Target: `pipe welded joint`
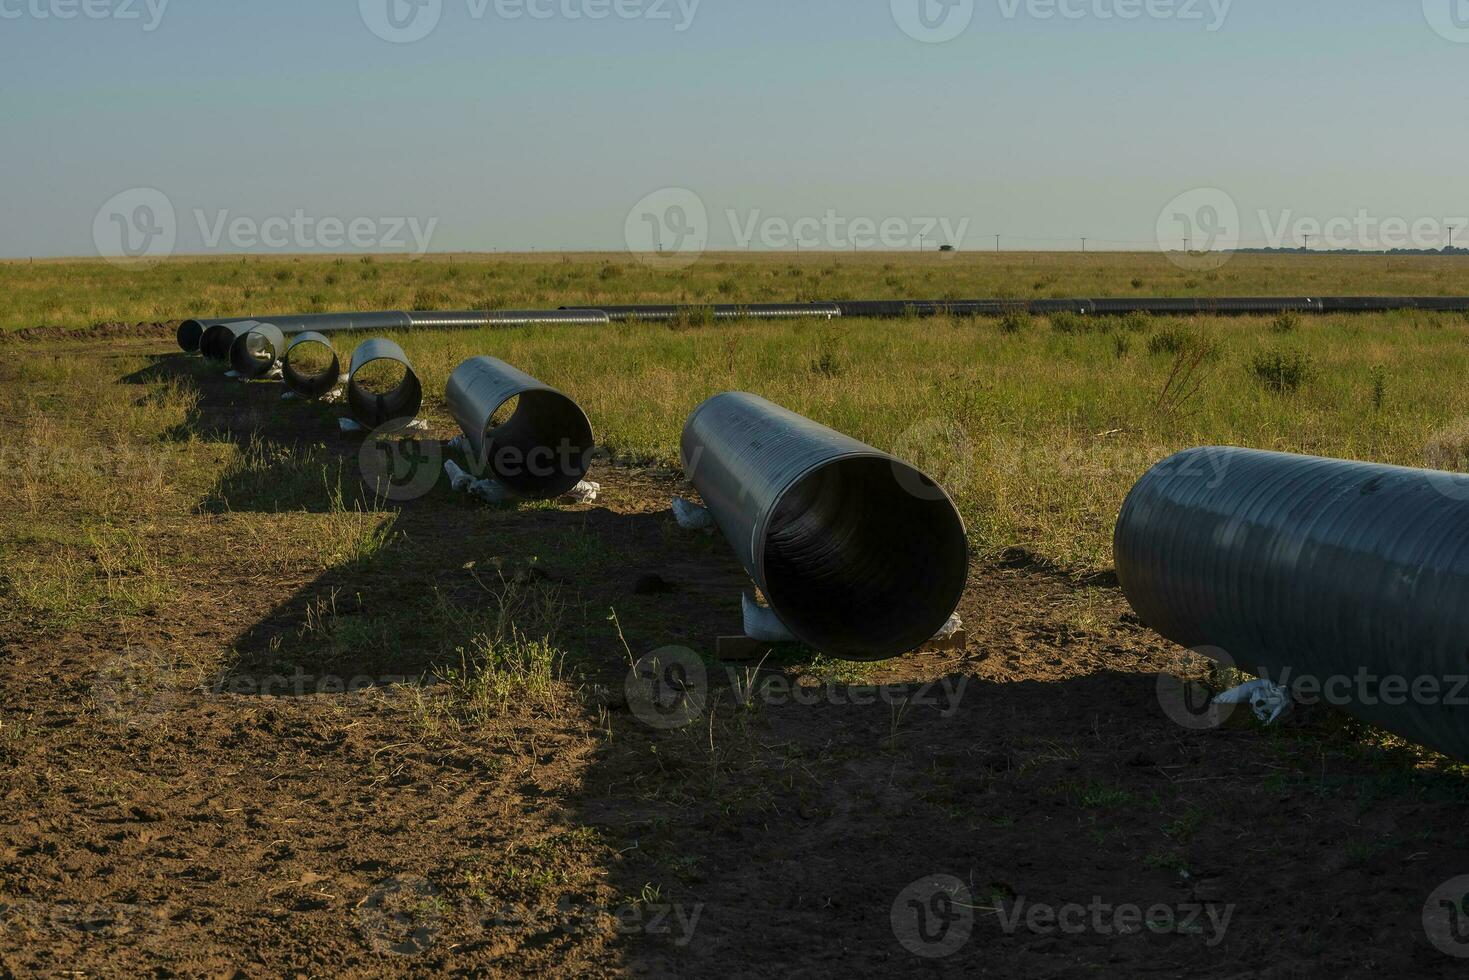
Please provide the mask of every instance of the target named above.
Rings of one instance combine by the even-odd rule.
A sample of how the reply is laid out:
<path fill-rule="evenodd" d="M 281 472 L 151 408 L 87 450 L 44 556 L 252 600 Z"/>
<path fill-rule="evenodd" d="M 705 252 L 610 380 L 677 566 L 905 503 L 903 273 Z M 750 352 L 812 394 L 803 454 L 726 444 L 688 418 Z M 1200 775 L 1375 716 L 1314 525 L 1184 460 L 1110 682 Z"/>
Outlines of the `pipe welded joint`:
<path fill-rule="evenodd" d="M 386 338 L 376 338 L 362 343 L 354 351 L 350 362 L 347 387 L 347 399 L 353 418 L 364 427 L 374 429 L 398 422 L 407 422 L 416 418 L 422 406 L 422 386 L 406 355 L 398 344 Z M 360 372 L 369 365 L 384 362 L 396 363 L 402 367 L 402 380 L 388 392 L 370 391 L 364 384 Z"/>
<path fill-rule="evenodd" d="M 290 390 L 303 397 L 313 399 L 322 397 L 336 388 L 341 376 L 341 365 L 339 356 L 327 336 L 317 332 L 305 332 L 292 339 L 282 360 L 282 376 L 284 382 Z M 323 358 L 323 367 L 319 370 L 313 370 L 304 363 L 309 354 Z"/>
<path fill-rule="evenodd" d="M 464 362 L 451 374 L 446 391 L 447 406 L 466 436 L 475 467 L 526 499 L 551 499 L 573 490 L 587 476 L 595 443 L 593 431 L 586 414 L 573 399 L 499 359 L 482 355 Z M 498 413 L 514 399 L 515 410 L 502 424 L 493 424 Z"/>
<path fill-rule="evenodd" d="M 1121 512 L 1115 535 L 1116 568 L 1123 591 L 1142 622 L 1172 641 L 1309 695 L 1421 744 L 1469 759 L 1469 479 L 1457 474 L 1234 448 L 1201 448 L 1180 453 L 1152 468 L 1133 489 Z"/>
<path fill-rule="evenodd" d="M 968 578 L 968 547 L 963 521 L 945 489 L 906 462 L 748 393 L 728 393 L 714 397 L 696 409 L 684 429 L 681 448 L 684 467 L 741 562 L 786 627 L 804 643 L 824 653 L 854 661 L 879 661 L 915 650 L 937 634 L 957 607 Z"/>

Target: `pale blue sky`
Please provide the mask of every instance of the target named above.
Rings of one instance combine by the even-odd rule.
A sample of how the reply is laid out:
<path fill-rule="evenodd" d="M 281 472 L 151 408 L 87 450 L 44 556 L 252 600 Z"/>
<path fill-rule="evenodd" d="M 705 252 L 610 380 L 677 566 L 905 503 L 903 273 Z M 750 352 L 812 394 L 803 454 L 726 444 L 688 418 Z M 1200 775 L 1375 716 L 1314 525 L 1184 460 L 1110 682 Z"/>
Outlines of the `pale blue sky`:
<path fill-rule="evenodd" d="M 271 219 L 366 219 L 383 239 L 399 217 L 432 229 L 432 250 L 623 249 L 628 213 L 643 196 L 668 186 L 691 189 L 708 208 L 711 246 L 735 245 L 731 224 L 774 218 L 900 219 L 910 232 L 929 216 L 967 225 L 962 248 L 993 248 L 996 232 L 1012 247 L 1072 247 L 1080 235 L 1152 245 L 1164 206 L 1190 188 L 1221 188 L 1239 208 L 1244 242 L 1263 239 L 1258 215 L 1445 220 L 1469 212 L 1468 47 L 1434 31 L 1419 0 L 1233 0 L 1218 31 L 1208 0 L 1198 0 L 1198 21 L 1175 15 L 1124 21 L 1097 17 L 1129 0 L 1068 0 L 1083 17 L 1043 19 L 1019 0 L 978 0 L 971 26 L 946 44 L 921 43 L 901 31 L 888 0 L 701 0 L 686 31 L 677 0 L 668 0 L 669 19 L 508 19 L 476 0 L 444 0 L 435 31 L 411 44 L 375 37 L 355 0 L 171 0 L 152 31 L 149 0 L 88 0 L 94 13 L 136 13 L 139 18 L 50 16 L 84 0 L 0 0 L 0 114 L 4 135 L 0 256 L 97 254 L 97 210 L 121 191 L 156 187 L 176 210 L 177 252 L 207 251 L 207 226 L 243 216 L 245 233 Z M 215 250 L 274 250 L 227 232 Z M 553 9 L 593 10 L 598 0 L 541 0 Z M 292 230 L 286 252 L 312 244 Z"/>

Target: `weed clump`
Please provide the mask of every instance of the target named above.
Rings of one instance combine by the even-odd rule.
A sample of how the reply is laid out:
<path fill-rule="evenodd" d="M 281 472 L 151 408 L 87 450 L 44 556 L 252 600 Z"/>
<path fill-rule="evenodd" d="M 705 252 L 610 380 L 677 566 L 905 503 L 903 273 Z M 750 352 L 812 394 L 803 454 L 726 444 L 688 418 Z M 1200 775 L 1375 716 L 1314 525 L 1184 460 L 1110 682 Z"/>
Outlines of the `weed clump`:
<path fill-rule="evenodd" d="M 1300 351 L 1278 348 L 1273 350 L 1257 352 L 1252 359 L 1251 367 L 1257 380 L 1269 390 L 1279 394 L 1285 394 L 1295 392 L 1314 377 L 1315 365 L 1310 355 Z"/>
<path fill-rule="evenodd" d="M 1011 334 L 1017 334 L 1029 329 L 1032 325 L 1033 320 L 1029 313 L 1017 310 L 1012 310 L 1005 313 L 998 322 L 998 327 L 1002 333 Z"/>
<path fill-rule="evenodd" d="M 1275 317 L 1271 324 L 1272 332 L 1283 335 L 1294 333 L 1300 325 L 1300 319 L 1295 313 L 1287 311 L 1282 313 Z"/>

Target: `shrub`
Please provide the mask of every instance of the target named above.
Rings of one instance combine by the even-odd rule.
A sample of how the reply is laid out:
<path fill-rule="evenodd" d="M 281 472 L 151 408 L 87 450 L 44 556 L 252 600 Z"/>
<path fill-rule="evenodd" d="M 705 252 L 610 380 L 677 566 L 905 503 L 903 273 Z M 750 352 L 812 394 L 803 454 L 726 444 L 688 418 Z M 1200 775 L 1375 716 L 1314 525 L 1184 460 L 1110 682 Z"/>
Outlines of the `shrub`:
<path fill-rule="evenodd" d="M 1282 394 L 1296 391 L 1314 376 L 1314 364 L 1312 358 L 1303 352 L 1284 349 L 1257 352 L 1252 361 L 1252 368 L 1257 380 L 1270 390 Z"/>
<path fill-rule="evenodd" d="M 1114 353 L 1119 360 L 1127 357 L 1131 350 L 1131 340 L 1127 334 L 1119 332 L 1113 335 L 1114 343 Z"/>
<path fill-rule="evenodd" d="M 1280 314 L 1271 322 L 1271 330 L 1278 334 L 1291 334 L 1298 328 L 1300 321 L 1299 317 L 1294 313 L 1287 311 Z"/>
<path fill-rule="evenodd" d="M 1424 450 L 1425 463 L 1431 468 L 1448 471 L 1469 472 L 1469 420 L 1461 420 L 1438 432 L 1429 439 Z"/>
<path fill-rule="evenodd" d="M 1054 331 L 1065 334 L 1080 334 L 1088 332 L 1093 328 L 1091 322 L 1083 315 L 1071 312 L 1062 312 L 1049 315 L 1049 320 Z"/>
<path fill-rule="evenodd" d="M 1148 352 L 1153 355 L 1161 355 L 1165 354 L 1175 356 L 1190 348 L 1198 340 L 1198 336 L 1192 332 L 1178 327 L 1170 327 L 1151 336 L 1148 341 Z"/>
<path fill-rule="evenodd" d="M 1002 333 L 1013 334 L 1019 333 L 1030 328 L 1033 321 L 1029 313 L 1017 310 L 1012 310 L 1005 313 L 1000 319 L 998 323 L 999 328 Z"/>
<path fill-rule="evenodd" d="M 1139 333 L 1147 332 L 1150 328 L 1152 319 L 1147 313 L 1140 311 L 1134 311 L 1121 318 L 1121 327 L 1128 332 Z"/>

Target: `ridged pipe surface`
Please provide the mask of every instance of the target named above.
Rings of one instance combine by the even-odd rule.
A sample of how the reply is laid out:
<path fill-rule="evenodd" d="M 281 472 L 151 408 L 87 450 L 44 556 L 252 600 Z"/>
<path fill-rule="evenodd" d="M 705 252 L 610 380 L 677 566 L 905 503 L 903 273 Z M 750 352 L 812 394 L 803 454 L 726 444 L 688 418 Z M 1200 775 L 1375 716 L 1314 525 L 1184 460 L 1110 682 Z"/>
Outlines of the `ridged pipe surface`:
<path fill-rule="evenodd" d="M 285 338 L 280 329 L 272 323 L 256 323 L 234 339 L 229 354 L 232 367 L 242 378 L 257 379 L 266 375 L 286 351 Z"/>
<path fill-rule="evenodd" d="M 365 427 L 374 429 L 396 422 L 412 421 L 416 417 L 422 405 L 422 386 L 406 355 L 398 344 L 386 338 L 376 338 L 360 344 L 354 351 L 350 362 L 347 390 L 347 399 L 353 418 Z M 396 362 L 402 366 L 404 373 L 402 381 L 388 393 L 368 392 L 360 383 L 358 373 L 367 365 L 384 361 Z"/>
<path fill-rule="evenodd" d="M 948 493 L 921 472 L 890 455 L 749 393 L 728 393 L 707 400 L 692 415 L 684 429 L 681 448 L 684 467 L 740 561 L 786 627 L 813 649 L 844 659 L 870 662 L 900 655 L 922 646 L 943 627 L 961 598 L 968 576 L 968 548 L 963 522 Z"/>
<path fill-rule="evenodd" d="M 1469 758 L 1469 708 L 1446 702 L 1466 696 L 1452 687 L 1469 673 L 1469 476 L 1243 449 L 1205 448 L 1179 453 L 1148 472 L 1127 498 L 1115 532 L 1116 569 L 1124 592 L 1143 623 L 1185 647 L 1223 650 L 1240 667 L 1281 683 L 1305 676 L 1322 685 L 1333 680 L 1346 693 L 1331 702 L 1369 722 L 1459 758 Z M 1409 697 L 1404 705 L 1380 680 L 1433 678 L 1442 694 L 1432 699 Z"/>
<path fill-rule="evenodd" d="M 340 380 L 342 372 L 340 358 L 328 337 L 318 332 L 306 332 L 298 335 L 292 339 L 282 360 L 283 381 L 289 389 L 304 397 L 314 399 L 319 398 L 335 389 Z M 301 355 L 315 347 L 323 348 L 331 360 L 321 371 L 311 372 L 301 366 Z"/>
<path fill-rule="evenodd" d="M 587 476 L 595 443 L 593 430 L 584 411 L 568 396 L 499 359 L 483 356 L 464 361 L 451 375 L 446 390 L 446 403 L 470 444 L 473 465 L 526 499 L 551 499 L 573 490 Z M 517 400 L 515 411 L 499 425 L 491 425 L 498 411 L 513 399 Z"/>

